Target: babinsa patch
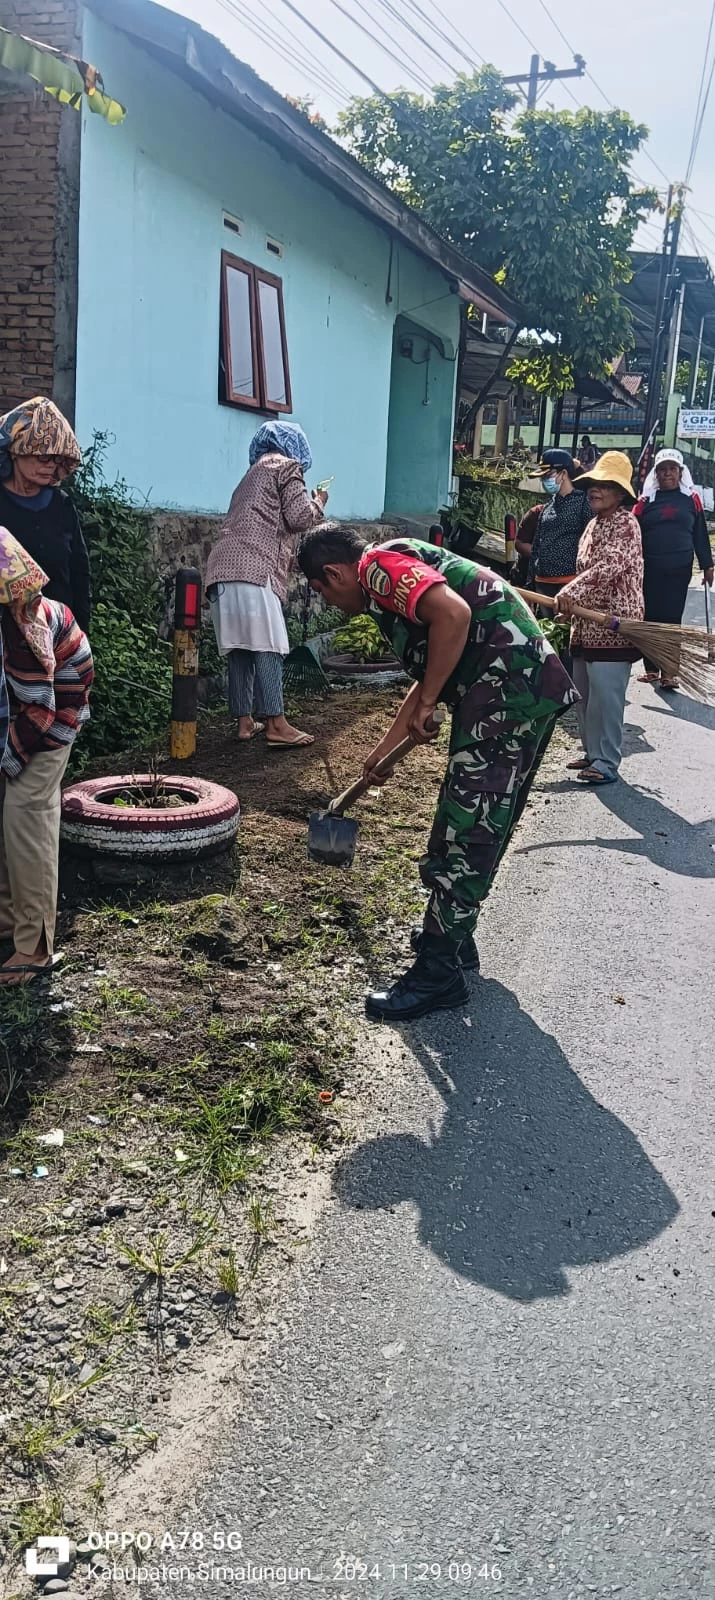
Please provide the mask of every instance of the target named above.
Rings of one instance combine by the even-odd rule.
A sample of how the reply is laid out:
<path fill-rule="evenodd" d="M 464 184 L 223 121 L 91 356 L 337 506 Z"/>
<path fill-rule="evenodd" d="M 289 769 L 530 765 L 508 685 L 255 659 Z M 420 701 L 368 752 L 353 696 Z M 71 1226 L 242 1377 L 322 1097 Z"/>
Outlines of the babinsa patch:
<path fill-rule="evenodd" d="M 389 577 L 377 560 L 373 560 L 368 566 L 365 573 L 365 581 L 369 589 L 381 598 L 387 597 L 391 591 L 391 582 Z"/>

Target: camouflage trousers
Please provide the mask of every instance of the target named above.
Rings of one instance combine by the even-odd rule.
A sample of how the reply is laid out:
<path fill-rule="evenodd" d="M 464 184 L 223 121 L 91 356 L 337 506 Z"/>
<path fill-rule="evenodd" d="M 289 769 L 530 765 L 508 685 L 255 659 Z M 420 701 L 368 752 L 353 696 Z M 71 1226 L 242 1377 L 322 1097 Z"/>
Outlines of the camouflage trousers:
<path fill-rule="evenodd" d="M 456 944 L 474 931 L 482 903 L 488 895 L 504 850 L 523 810 L 534 777 L 559 715 L 550 709 L 534 721 L 511 721 L 506 714 L 500 732 L 486 737 L 470 735 L 455 715 L 447 767 L 425 856 L 420 863 L 420 877 L 431 893 L 424 924 L 427 932 L 444 935 Z"/>

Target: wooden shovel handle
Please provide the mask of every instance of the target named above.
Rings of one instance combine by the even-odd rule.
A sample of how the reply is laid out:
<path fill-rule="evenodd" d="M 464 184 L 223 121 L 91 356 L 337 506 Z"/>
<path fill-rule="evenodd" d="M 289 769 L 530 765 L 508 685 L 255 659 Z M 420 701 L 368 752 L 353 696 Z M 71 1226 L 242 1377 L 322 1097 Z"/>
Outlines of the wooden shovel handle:
<path fill-rule="evenodd" d="M 362 777 L 352 784 L 329 804 L 328 815 L 340 816 L 346 808 L 363 795 L 373 785 Z M 408 736 L 376 764 L 374 771 L 376 775 L 389 774 L 396 763 L 400 761 L 412 750 L 416 747 L 416 742 Z M 433 714 L 432 721 L 438 727 L 442 725 L 446 719 L 446 712 L 441 708 L 437 708 Z"/>
<path fill-rule="evenodd" d="M 607 627 L 612 621 L 612 616 L 608 614 L 591 610 L 583 607 L 576 606 L 572 614 L 584 620 L 592 621 Z M 557 606 L 556 599 L 523 589 L 518 587 L 517 592 L 529 603 L 533 605 L 540 605 L 555 611 Z"/>

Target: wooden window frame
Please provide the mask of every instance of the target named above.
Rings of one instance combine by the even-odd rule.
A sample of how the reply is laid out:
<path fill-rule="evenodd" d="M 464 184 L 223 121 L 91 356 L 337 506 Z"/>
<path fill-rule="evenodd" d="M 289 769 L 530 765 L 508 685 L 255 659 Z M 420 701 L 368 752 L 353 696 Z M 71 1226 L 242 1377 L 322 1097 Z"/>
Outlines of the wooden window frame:
<path fill-rule="evenodd" d="M 284 310 L 282 279 L 223 249 L 221 256 L 221 348 L 225 377 L 225 390 L 221 403 L 237 408 L 256 410 L 270 414 L 290 413 L 292 409 L 292 395 Z M 249 279 L 249 313 L 254 395 L 249 397 L 234 392 L 231 358 L 230 320 L 228 292 L 228 270 L 238 271 Z M 286 403 L 268 399 L 267 394 L 263 329 L 258 286 L 262 281 L 277 291 L 281 346 L 286 395 Z"/>

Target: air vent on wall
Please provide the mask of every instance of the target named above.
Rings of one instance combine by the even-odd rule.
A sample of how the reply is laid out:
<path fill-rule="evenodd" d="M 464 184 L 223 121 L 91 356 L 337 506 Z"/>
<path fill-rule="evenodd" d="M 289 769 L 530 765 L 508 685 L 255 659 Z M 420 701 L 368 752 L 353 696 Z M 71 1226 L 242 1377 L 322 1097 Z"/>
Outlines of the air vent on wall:
<path fill-rule="evenodd" d="M 266 248 L 269 253 L 280 258 L 283 256 L 283 246 L 277 241 L 267 237 L 266 244 Z"/>
<path fill-rule="evenodd" d="M 223 216 L 223 225 L 227 230 L 236 235 L 240 236 L 243 231 L 243 225 L 240 219 L 224 211 Z"/>

